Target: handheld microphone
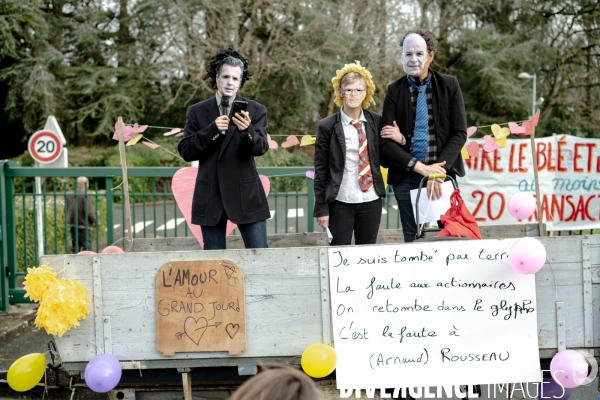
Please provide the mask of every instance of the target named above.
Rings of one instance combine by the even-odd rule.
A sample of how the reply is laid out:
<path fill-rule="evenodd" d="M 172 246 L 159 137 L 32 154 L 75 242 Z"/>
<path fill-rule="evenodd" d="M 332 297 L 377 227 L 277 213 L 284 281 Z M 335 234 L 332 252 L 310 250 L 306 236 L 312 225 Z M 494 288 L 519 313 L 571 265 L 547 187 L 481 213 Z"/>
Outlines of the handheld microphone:
<path fill-rule="evenodd" d="M 228 96 L 222 96 L 221 99 L 220 106 L 222 110 L 226 110 L 230 107 L 229 102 L 230 97 Z M 221 131 L 221 134 L 224 135 L 226 134 L 226 131 Z M 229 113 L 227 113 L 227 116 L 229 116 Z"/>

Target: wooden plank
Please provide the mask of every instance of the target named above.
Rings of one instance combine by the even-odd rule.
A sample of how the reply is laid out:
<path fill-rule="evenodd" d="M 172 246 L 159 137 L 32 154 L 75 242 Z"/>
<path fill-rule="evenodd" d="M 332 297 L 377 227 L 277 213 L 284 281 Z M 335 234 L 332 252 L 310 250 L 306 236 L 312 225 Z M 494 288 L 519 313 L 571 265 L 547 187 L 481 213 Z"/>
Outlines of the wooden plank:
<path fill-rule="evenodd" d="M 280 360 L 297 359 L 309 345 L 326 341 L 330 336 L 328 324 L 330 309 L 324 307 L 324 275 L 329 279 L 328 272 L 321 269 L 326 260 L 327 246 L 295 248 L 209 251 L 168 251 L 142 253 L 44 256 L 41 262 L 58 271 L 67 266 L 64 278 L 75 279 L 87 288 L 91 298 L 99 289 L 101 294 L 98 303 L 103 305 L 98 312 L 91 306 L 91 312 L 80 326 L 55 340 L 64 362 L 78 365 L 88 361 L 97 354 L 93 340 L 98 332 L 95 322 L 103 315 L 110 316 L 112 351 L 143 363 L 146 367 L 184 364 L 192 367 L 202 365 L 256 365 L 256 360 L 276 358 Z M 156 351 L 156 310 L 155 279 L 160 266 L 170 261 L 205 260 L 225 257 L 243 268 L 245 279 L 247 342 L 248 351 L 241 356 L 230 356 L 227 352 L 205 353 L 178 353 L 173 357 L 166 357 Z M 549 262 L 536 276 L 538 315 L 538 344 L 543 355 L 555 352 L 557 344 L 557 319 L 555 305 L 557 301 L 564 302 L 566 348 L 589 348 L 585 341 L 589 336 L 589 321 L 584 318 L 584 304 L 589 307 L 590 296 L 584 296 L 583 285 L 584 279 L 582 245 L 584 238 L 589 241 L 591 264 L 594 269 L 600 268 L 600 238 L 573 236 L 569 237 L 548 237 L 540 239 L 546 247 Z M 600 348 L 600 321 L 593 318 L 593 345 Z M 591 299 L 600 298 L 600 285 L 593 283 Z M 94 274 L 100 267 L 102 279 L 101 286 L 94 286 Z M 99 259 L 95 269 L 94 258 Z"/>
<path fill-rule="evenodd" d="M 175 237 L 173 238 L 135 238 L 131 251 L 136 252 L 179 251 L 202 250 L 195 237 Z M 328 246 L 326 232 L 314 232 L 306 233 L 280 234 L 268 234 L 268 241 L 271 248 L 303 247 Z M 535 237 L 539 236 L 538 224 L 515 224 L 512 225 L 481 226 L 480 229 L 483 239 L 517 238 L 526 236 Z M 403 234 L 401 229 L 380 229 L 377 244 L 403 244 Z M 227 249 L 245 249 L 241 236 L 228 236 L 227 241 Z"/>
<path fill-rule="evenodd" d="M 564 302 L 556 302 L 557 326 L 557 350 L 560 351 L 566 350 L 565 324 L 564 307 Z"/>
<path fill-rule="evenodd" d="M 593 303 L 592 277 L 591 264 L 591 253 L 589 240 L 585 238 L 581 242 L 582 265 L 582 290 L 584 299 L 583 306 L 583 313 L 585 332 L 585 346 L 589 347 L 593 346 L 593 339 L 594 335 L 593 330 L 593 312 L 594 308 Z"/>
<path fill-rule="evenodd" d="M 326 248 L 321 248 L 319 252 L 319 264 L 321 288 L 321 306 L 323 333 L 322 343 L 325 343 L 331 345 L 333 344 L 331 317 L 331 313 L 330 290 L 330 286 L 328 268 L 328 257 Z"/>
<path fill-rule="evenodd" d="M 199 352 L 228 351 L 230 355 L 239 355 L 246 350 L 246 306 L 244 288 L 244 279 L 240 266 L 228 259 L 169 261 L 161 266 L 155 279 L 156 313 L 156 350 L 170 357 L 177 352 Z"/>
<path fill-rule="evenodd" d="M 276 249 L 181 252 L 135 253 L 93 255 L 101 259 L 103 272 L 102 299 L 105 314 L 111 316 L 113 354 L 123 354 L 134 360 L 169 359 L 156 352 L 156 325 L 154 284 L 157 271 L 161 265 L 171 260 L 227 258 L 244 267 L 246 285 L 247 341 L 248 351 L 243 357 L 288 356 L 297 356 L 309 345 L 321 342 L 323 338 L 321 310 L 321 285 L 319 271 L 319 257 L 317 248 L 299 248 L 291 250 Z M 77 329 L 73 329 L 58 340 L 68 350 L 62 360 L 66 362 L 89 360 L 95 355 L 85 351 L 93 330 L 94 315 L 90 314 Z M 47 256 L 44 262 L 54 268 L 62 269 L 63 257 L 73 265 L 87 264 L 90 256 L 80 255 Z M 226 352 L 212 353 L 176 353 L 178 359 L 191 358 L 230 357 Z M 93 287 L 89 274 L 84 280 L 72 275 L 71 279 L 76 279 L 90 291 Z"/>
<path fill-rule="evenodd" d="M 192 392 L 192 377 L 190 372 L 183 372 L 182 375 L 182 379 L 184 396 L 184 400 L 191 400 L 193 399 Z"/>
<path fill-rule="evenodd" d="M 102 292 L 103 274 L 100 257 L 94 256 L 92 260 L 93 266 L 93 284 L 91 292 L 93 293 L 93 311 L 95 326 L 95 343 L 97 347 L 97 354 L 101 354 L 107 351 L 104 345 L 104 326 L 103 320 L 104 310 L 104 306 L 102 301 L 103 297 Z"/>

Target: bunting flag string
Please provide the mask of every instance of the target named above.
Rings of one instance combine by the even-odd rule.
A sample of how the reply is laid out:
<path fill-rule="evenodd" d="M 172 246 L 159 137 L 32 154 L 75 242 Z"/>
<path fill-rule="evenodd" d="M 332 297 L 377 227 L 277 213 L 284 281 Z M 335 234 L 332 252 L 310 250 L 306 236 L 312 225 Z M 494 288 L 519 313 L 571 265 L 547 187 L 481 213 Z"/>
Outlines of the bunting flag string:
<path fill-rule="evenodd" d="M 483 139 L 484 141 L 482 148 L 484 152 L 492 152 L 499 148 L 506 148 L 507 138 L 511 133 L 520 136 L 532 135 L 534 132 L 533 128 L 537 126 L 540 114 L 539 108 L 534 115 L 525 121 L 511 122 L 500 124 L 494 124 L 480 127 L 472 126 L 467 129 L 467 138 L 471 137 L 479 128 L 488 127 L 492 130 L 492 135 L 484 135 Z M 476 142 L 472 141 L 461 148 L 461 155 L 463 159 L 467 159 L 478 156 L 480 145 Z M 502 127 L 499 125 L 506 125 L 509 127 Z"/>
<path fill-rule="evenodd" d="M 492 152 L 499 148 L 505 148 L 507 137 L 511 134 L 519 136 L 533 135 L 533 128 L 537 126 L 540 114 L 539 108 L 535 114 L 527 120 L 513 122 L 509 122 L 478 126 L 471 126 L 467 128 L 467 138 L 469 138 L 480 129 L 485 128 L 491 128 L 492 135 L 484 135 L 482 149 L 486 152 Z M 161 148 L 169 153 L 178 157 L 177 155 L 163 148 L 159 145 L 146 138 L 142 133 L 148 128 L 167 130 L 162 135 L 169 136 L 182 137 L 184 133 L 182 128 L 164 127 L 158 126 L 142 125 L 134 124 L 126 124 L 124 130 L 124 141 L 127 142 L 127 146 L 132 146 L 140 141 L 149 148 L 154 149 Z M 314 145 L 316 141 L 316 136 L 312 136 L 308 134 L 303 135 L 300 139 L 295 135 L 276 134 L 274 135 L 267 134 L 267 138 L 270 149 L 275 150 L 280 147 L 286 149 L 297 146 L 305 146 Z M 461 155 L 463 159 L 467 159 L 478 156 L 480 147 L 477 142 L 472 141 L 461 148 Z M 285 137 L 285 140 L 279 145 L 272 137 Z M 115 123 L 115 132 L 113 139 L 118 140 Z"/>

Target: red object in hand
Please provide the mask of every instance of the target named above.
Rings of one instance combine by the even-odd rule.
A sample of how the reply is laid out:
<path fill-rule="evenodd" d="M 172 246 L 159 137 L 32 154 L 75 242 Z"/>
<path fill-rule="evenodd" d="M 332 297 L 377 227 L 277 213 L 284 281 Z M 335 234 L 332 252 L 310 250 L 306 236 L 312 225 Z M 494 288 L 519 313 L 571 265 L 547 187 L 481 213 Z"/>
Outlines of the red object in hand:
<path fill-rule="evenodd" d="M 442 236 L 465 237 L 473 239 L 481 239 L 481 234 L 478 225 L 473 216 L 466 206 L 460 193 L 460 189 L 455 189 L 451 195 L 450 200 L 451 205 L 447 212 L 441 216 L 440 220 L 444 225 L 444 229 L 437 233 L 438 237 Z"/>

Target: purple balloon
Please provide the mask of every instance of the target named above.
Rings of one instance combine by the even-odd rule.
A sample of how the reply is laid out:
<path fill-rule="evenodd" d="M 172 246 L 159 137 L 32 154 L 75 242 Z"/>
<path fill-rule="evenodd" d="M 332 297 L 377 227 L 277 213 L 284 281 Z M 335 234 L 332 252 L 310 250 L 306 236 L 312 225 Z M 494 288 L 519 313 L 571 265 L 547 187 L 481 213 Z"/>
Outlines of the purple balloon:
<path fill-rule="evenodd" d="M 314 179 L 314 176 L 315 172 L 313 171 L 306 171 L 305 173 L 308 178 L 310 179 Z"/>
<path fill-rule="evenodd" d="M 564 350 L 557 353 L 551 360 L 550 368 L 553 378 L 561 385 L 567 388 L 574 388 L 582 384 L 588 376 L 588 365 L 584 356 L 580 353 L 574 350 Z"/>
<path fill-rule="evenodd" d="M 94 392 L 103 393 L 110 391 L 119 383 L 122 374 L 122 370 L 119 362 L 117 358 L 110 354 L 101 354 L 94 357 L 87 365 L 85 371 L 85 381 L 88 387 Z"/>
<path fill-rule="evenodd" d="M 568 400 L 573 390 L 572 388 L 567 388 L 562 386 L 551 378 L 550 377 L 542 379 L 544 380 L 538 384 L 538 400 L 547 399 L 557 399 Z"/>
<path fill-rule="evenodd" d="M 523 274 L 534 274 L 542 268 L 546 260 L 546 251 L 544 245 L 537 239 L 529 237 L 524 237 L 514 242 L 509 252 L 509 258 L 508 258 L 510 266 L 516 271 Z"/>
<path fill-rule="evenodd" d="M 534 212 L 536 207 L 536 202 L 535 198 L 531 194 L 524 192 L 518 192 L 511 197 L 508 202 L 508 210 L 510 214 L 514 217 L 518 219 L 526 219 L 530 217 Z"/>

